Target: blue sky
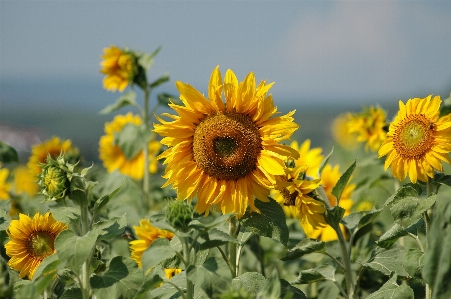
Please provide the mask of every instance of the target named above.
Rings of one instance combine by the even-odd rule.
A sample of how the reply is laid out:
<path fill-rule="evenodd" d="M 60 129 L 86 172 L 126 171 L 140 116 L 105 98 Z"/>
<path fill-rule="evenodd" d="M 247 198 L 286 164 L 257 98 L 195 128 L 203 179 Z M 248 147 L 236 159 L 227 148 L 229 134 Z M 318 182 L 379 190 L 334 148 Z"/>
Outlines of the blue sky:
<path fill-rule="evenodd" d="M 206 92 L 209 75 L 217 64 L 223 73 L 230 67 L 241 80 L 249 71 L 254 71 L 258 81 L 265 79 L 276 82 L 272 90 L 275 101 L 285 101 L 298 105 L 315 103 L 336 104 L 345 101 L 360 105 L 390 102 L 437 93 L 447 98 L 451 90 L 451 1 L 204 1 L 15 1 L 0 0 L 0 81 L 14 80 L 24 82 L 43 79 L 48 83 L 84 79 L 101 84 L 102 76 L 99 72 L 100 57 L 104 48 L 110 45 L 126 46 L 141 51 L 150 52 L 163 46 L 149 75 L 152 79 L 168 71 L 172 79 L 167 88 L 173 89 L 175 79 L 189 82 L 202 92 Z"/>

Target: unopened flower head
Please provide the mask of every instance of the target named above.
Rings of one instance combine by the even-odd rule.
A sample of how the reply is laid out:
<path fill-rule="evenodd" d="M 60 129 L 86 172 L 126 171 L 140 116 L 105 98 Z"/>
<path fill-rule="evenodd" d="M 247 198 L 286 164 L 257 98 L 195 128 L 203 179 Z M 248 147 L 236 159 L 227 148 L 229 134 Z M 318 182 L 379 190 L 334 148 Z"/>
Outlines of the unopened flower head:
<path fill-rule="evenodd" d="M 166 217 L 169 223 L 175 228 L 181 231 L 186 232 L 188 231 L 188 226 L 189 222 L 193 219 L 193 215 L 194 211 L 192 205 L 186 201 L 182 201 L 174 200 L 167 205 L 166 212 Z"/>
<path fill-rule="evenodd" d="M 158 157 L 164 160 L 166 167 L 164 176 L 167 180 L 164 186 L 170 185 L 177 190 L 177 198 L 181 200 L 197 198 L 196 211 L 203 214 L 215 209 L 224 213 L 236 213 L 238 218 L 242 217 L 248 207 L 253 211 L 259 212 L 254 203 L 254 197 L 262 201 L 268 201 L 269 190 L 276 184 L 275 176 L 284 174 L 284 160 L 290 157 L 299 158 L 298 152 L 280 142 L 289 138 L 299 126 L 293 121 L 294 110 L 285 115 L 278 115 L 269 90 L 273 84 L 268 84 L 264 81 L 257 85 L 255 77 L 251 71 L 241 83 L 232 71 L 228 70 L 223 78 L 217 66 L 211 74 L 207 98 L 188 83 L 176 82 L 183 105 L 168 104 L 178 115 L 163 114 L 173 120 L 169 121 L 158 118 L 160 124 L 154 124 L 154 131 L 163 136 L 162 143 L 170 147 Z"/>
<path fill-rule="evenodd" d="M 102 66 L 101 73 L 105 74 L 105 77 L 103 81 L 103 85 L 106 90 L 113 91 L 119 90 L 121 93 L 129 84 L 133 83 L 134 78 L 138 71 L 137 58 L 135 54 L 131 51 L 114 46 L 110 46 L 109 48 L 105 48 L 102 57 L 103 61 L 99 64 Z"/>
<path fill-rule="evenodd" d="M 382 142 L 385 141 L 387 133 L 386 130 L 387 125 L 386 118 L 386 113 L 382 108 L 378 107 L 370 106 L 369 108 L 365 107 L 363 112 L 359 113 L 348 113 L 348 117 L 349 119 L 347 124 L 349 133 L 357 135 L 357 142 L 365 142 L 365 149 L 368 150 L 369 149 L 374 152 L 378 150 Z"/>
<path fill-rule="evenodd" d="M 424 99 L 417 98 L 409 99 L 405 105 L 401 100 L 399 103 L 399 111 L 389 128 L 388 137 L 381 146 L 378 152 L 380 158 L 387 155 L 384 167 L 385 171 L 391 166 L 392 173 L 394 177 L 402 181 L 408 176 L 411 182 L 415 183 L 419 180 L 425 182 L 434 176 L 434 170 L 443 171 L 442 162 L 451 163 L 449 155 L 451 151 L 451 114 L 439 118 L 441 101 L 440 96 L 434 96 L 430 95 Z"/>

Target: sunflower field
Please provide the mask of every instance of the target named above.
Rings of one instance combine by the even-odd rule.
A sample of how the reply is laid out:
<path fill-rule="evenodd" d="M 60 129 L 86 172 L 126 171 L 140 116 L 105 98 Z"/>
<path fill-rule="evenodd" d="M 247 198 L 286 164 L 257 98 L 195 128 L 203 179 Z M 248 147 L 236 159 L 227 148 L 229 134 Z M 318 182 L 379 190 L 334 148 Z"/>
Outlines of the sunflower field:
<path fill-rule="evenodd" d="M 88 162 L 74 143 L 56 136 L 33 146 L 27 164 L 19 163 L 17 150 L 0 140 L 0 298 L 98 298 L 224 299 L 241 298 L 305 298 L 314 299 L 451 298 L 451 200 L 451 97 L 442 100 L 438 95 L 400 100 L 398 112 L 389 117 L 384 109 L 377 105 L 337 116 L 332 127 L 336 146 L 327 149 L 311 147 L 311 140 L 295 140 L 294 132 L 303 129 L 294 121 L 295 109 L 283 115 L 277 108 L 277 95 L 271 93 L 272 82 L 258 81 L 253 71 L 240 80 L 230 68 L 224 72 L 214 66 L 208 83 L 196 88 L 185 82 L 176 81 L 177 94 L 161 93 L 155 95 L 151 91 L 170 80 L 165 74 L 152 81 L 148 79 L 149 71 L 160 49 L 147 53 L 111 45 L 103 51 L 100 64 L 104 90 L 119 93 L 118 99 L 99 112 L 105 115 L 116 113 L 104 126 L 104 134 L 98 142 L 99 163 Z M 120 114 L 125 107 L 129 112 Z"/>

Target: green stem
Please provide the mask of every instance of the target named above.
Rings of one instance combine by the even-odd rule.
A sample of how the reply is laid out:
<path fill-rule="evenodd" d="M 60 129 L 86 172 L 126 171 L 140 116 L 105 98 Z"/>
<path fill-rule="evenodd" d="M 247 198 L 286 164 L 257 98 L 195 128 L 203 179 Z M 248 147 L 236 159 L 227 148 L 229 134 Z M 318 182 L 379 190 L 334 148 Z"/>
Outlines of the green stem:
<path fill-rule="evenodd" d="M 237 244 L 235 243 L 230 242 L 229 245 L 229 259 L 232 269 L 232 278 L 234 278 L 238 275 L 237 273 L 238 269 L 237 260 Z M 237 218 L 234 216 L 230 218 L 229 227 L 229 235 L 234 238 L 236 238 L 238 227 L 237 222 Z"/>
<path fill-rule="evenodd" d="M 83 299 L 89 299 L 90 297 L 90 286 L 89 279 L 90 273 L 90 268 L 91 254 L 83 264 L 82 267 L 82 272 L 81 287 Z M 85 204 L 80 206 L 81 218 L 82 234 L 83 236 L 87 234 L 89 230 L 89 221 L 88 212 L 89 214 L 88 208 Z"/>
<path fill-rule="evenodd" d="M 181 237 L 181 239 L 183 247 L 183 253 L 185 264 L 185 270 L 186 268 L 187 270 L 191 263 L 190 258 L 190 247 L 188 237 Z M 187 287 L 186 298 L 188 299 L 192 299 L 194 296 L 194 285 L 187 277 L 186 279 Z"/>
<path fill-rule="evenodd" d="M 432 208 L 429 208 L 428 210 L 423 213 L 426 229 L 426 251 L 428 248 L 428 238 L 430 230 L 432 223 Z M 432 291 L 431 286 L 427 283 L 425 283 L 425 291 L 426 299 L 431 299 L 432 297 Z M 427 187 L 427 197 L 429 197 L 432 193 L 432 183 L 430 178 L 428 178 Z"/>
<path fill-rule="evenodd" d="M 353 281 L 351 265 L 349 253 L 347 248 L 345 239 L 339 225 L 335 225 L 337 226 L 333 226 L 333 227 L 336 232 L 338 236 L 341 252 L 342 252 L 343 264 L 345 268 L 345 278 L 346 282 L 348 299 L 353 299 L 354 297 L 354 283 Z"/>
<path fill-rule="evenodd" d="M 143 207 L 146 213 L 148 211 L 150 204 L 150 197 L 149 174 L 149 156 L 148 143 L 146 142 L 143 147 L 144 161 L 144 166 L 143 189 Z M 149 108 L 150 88 L 146 87 L 143 91 L 144 91 L 144 104 L 143 117 L 143 121 L 145 132 L 149 131 Z"/>

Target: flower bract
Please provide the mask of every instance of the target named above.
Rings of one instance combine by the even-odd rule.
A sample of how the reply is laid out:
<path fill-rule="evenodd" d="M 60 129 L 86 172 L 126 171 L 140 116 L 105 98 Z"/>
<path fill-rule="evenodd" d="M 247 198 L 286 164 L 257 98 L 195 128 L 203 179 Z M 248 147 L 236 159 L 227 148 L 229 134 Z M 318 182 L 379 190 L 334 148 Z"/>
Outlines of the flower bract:
<path fill-rule="evenodd" d="M 19 278 L 26 276 L 31 280 L 35 272 L 42 260 L 51 255 L 55 252 L 54 243 L 55 239 L 60 232 L 68 227 L 66 224 L 56 221 L 49 211 L 43 215 L 39 213 L 35 214 L 33 218 L 23 214 L 19 214 L 19 220 L 12 220 L 6 232 L 10 239 L 5 246 L 6 250 L 6 254 L 10 257 L 8 264 L 12 269 L 20 271 Z"/>
<path fill-rule="evenodd" d="M 385 161 L 384 168 L 386 171 L 390 166 L 393 176 L 400 180 L 404 180 L 408 175 L 411 182 L 415 183 L 419 180 L 425 182 L 434 176 L 434 170 L 443 171 L 442 162 L 451 163 L 449 152 L 451 152 L 451 115 L 447 115 L 443 117 L 439 118 L 441 101 L 440 97 L 431 95 L 423 99 L 417 98 L 409 99 L 406 104 L 400 101 L 398 113 L 390 125 L 387 139 L 383 143 L 378 151 L 379 157 L 387 156 Z"/>
<path fill-rule="evenodd" d="M 272 85 L 263 81 L 257 85 L 252 71 L 241 83 L 231 70 L 226 71 L 224 81 L 217 66 L 211 74 L 207 98 L 188 83 L 176 82 L 183 105 L 169 104 L 179 115 L 162 114 L 173 121 L 168 121 L 158 118 L 161 124 L 155 124 L 154 131 L 164 137 L 161 142 L 169 147 L 159 158 L 164 158 L 166 186 L 170 185 L 177 190 L 178 200 L 193 199 L 197 194 L 197 202 L 195 208 L 201 215 L 215 209 L 225 213 L 236 213 L 240 218 L 249 206 L 251 211 L 258 211 L 254 203 L 254 196 L 261 201 L 266 201 L 270 190 L 276 182 L 275 176 L 284 174 L 284 160 L 288 157 L 298 158 L 298 152 L 280 142 L 289 138 L 299 126 L 293 122 L 293 111 L 281 116 L 277 115 L 277 109 L 274 105 L 271 94 L 267 94 Z"/>

